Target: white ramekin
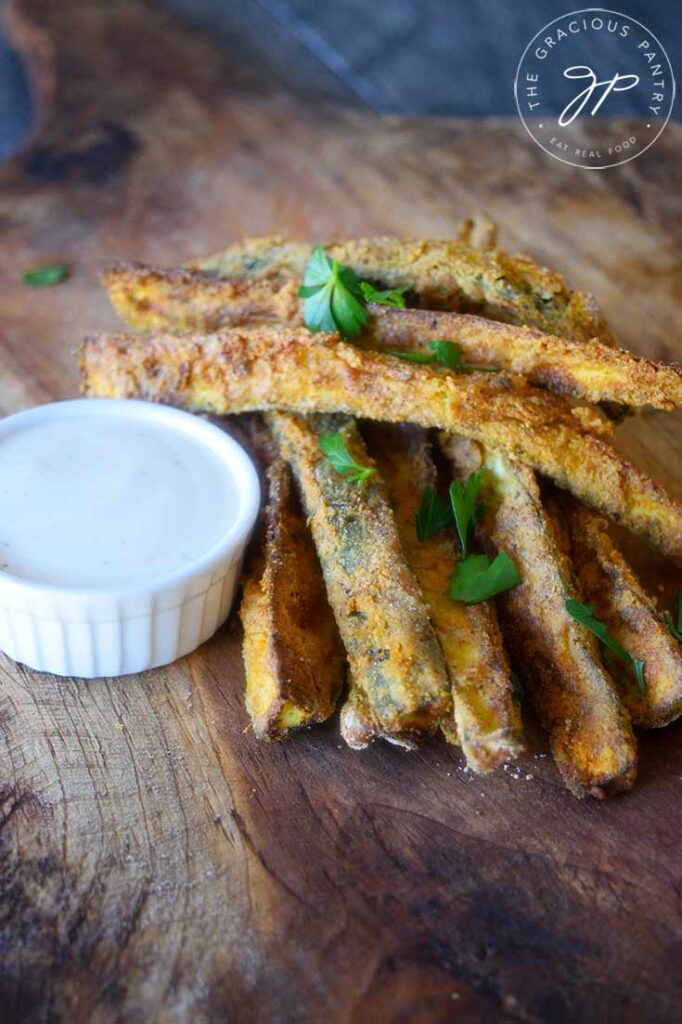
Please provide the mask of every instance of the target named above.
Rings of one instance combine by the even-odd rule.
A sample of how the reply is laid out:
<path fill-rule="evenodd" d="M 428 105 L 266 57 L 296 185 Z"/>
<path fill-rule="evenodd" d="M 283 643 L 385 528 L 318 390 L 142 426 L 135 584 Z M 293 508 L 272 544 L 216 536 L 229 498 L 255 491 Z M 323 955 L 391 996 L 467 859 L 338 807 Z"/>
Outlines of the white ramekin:
<path fill-rule="evenodd" d="M 260 498 L 258 477 L 250 458 L 230 436 L 206 421 L 179 410 L 140 401 L 97 399 L 80 399 L 41 406 L 13 415 L 0 422 L 0 439 L 16 429 L 61 418 L 93 416 L 133 419 L 187 432 L 218 455 L 239 487 L 239 508 L 221 540 L 198 559 L 176 571 L 134 587 L 75 588 L 32 581 L 0 571 L 0 649 L 15 660 L 38 670 L 66 676 L 94 677 L 123 675 L 161 666 L 191 652 L 213 634 L 230 613 L 239 578 L 244 552 L 258 513 Z"/>

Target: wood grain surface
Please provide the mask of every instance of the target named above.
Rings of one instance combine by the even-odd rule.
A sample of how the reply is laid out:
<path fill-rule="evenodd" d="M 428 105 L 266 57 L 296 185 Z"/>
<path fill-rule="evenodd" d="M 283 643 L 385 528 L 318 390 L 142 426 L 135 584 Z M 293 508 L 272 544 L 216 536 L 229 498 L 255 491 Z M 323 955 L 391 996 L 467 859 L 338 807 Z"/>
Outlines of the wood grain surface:
<path fill-rule="evenodd" d="M 641 736 L 640 780 L 633 793 L 602 803 L 574 800 L 563 788 L 540 740 L 521 763 L 481 780 L 466 770 L 458 752 L 434 739 L 412 754 L 378 746 L 358 755 L 342 746 L 336 721 L 279 744 L 258 744 L 246 727 L 239 625 L 235 616 L 205 647 L 172 666 L 136 677 L 83 681 L 36 674 L 0 656 L 0 1020 L 14 1022 L 217 1024 L 221 1022 L 417 1022 L 671 1022 L 681 1019 L 682 726 Z M 84 332 L 117 327 L 97 278 L 98 268 L 114 257 L 172 264 L 207 252 L 243 235 L 275 232 L 314 239 L 356 234 L 451 235 L 464 215 L 483 209 L 500 222 L 506 247 L 530 252 L 597 295 L 623 345 L 663 359 L 682 358 L 674 298 L 680 294 L 680 127 L 672 123 L 649 154 L 616 170 L 592 173 L 564 166 L 540 152 L 517 122 L 384 121 L 365 113 L 304 108 L 266 90 L 247 69 L 228 67 L 212 49 L 137 0 L 122 4 L 15 0 L 9 11 L 13 35 L 29 59 L 43 112 L 30 148 L 0 174 L 0 410 L 5 413 L 77 392 L 72 352 Z M 622 446 L 681 498 L 680 414 L 641 417 L 621 430 Z M 48 259 L 68 262 L 71 277 L 59 287 L 31 290 L 21 284 L 21 271 Z M 647 577 L 668 589 L 682 586 L 681 572 L 647 557 Z"/>

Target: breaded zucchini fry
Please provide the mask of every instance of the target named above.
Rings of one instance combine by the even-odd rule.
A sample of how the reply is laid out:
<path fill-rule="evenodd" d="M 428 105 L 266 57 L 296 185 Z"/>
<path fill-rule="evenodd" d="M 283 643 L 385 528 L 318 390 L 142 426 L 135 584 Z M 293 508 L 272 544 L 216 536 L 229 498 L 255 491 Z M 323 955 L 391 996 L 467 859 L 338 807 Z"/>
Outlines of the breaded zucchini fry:
<path fill-rule="evenodd" d="M 271 321 L 296 324 L 302 323 L 300 300 L 297 295 L 299 282 L 292 277 L 286 282 L 241 278 L 230 281 L 220 280 L 199 271 L 158 269 L 139 263 L 117 263 L 108 268 L 101 276 L 112 304 L 123 321 L 135 331 L 148 332 L 167 330 L 179 333 L 212 332 L 229 326 Z"/>
<path fill-rule="evenodd" d="M 84 393 L 104 397 L 134 397 L 166 402 L 201 411 L 222 413 L 277 408 L 300 412 L 343 412 L 360 417 L 439 427 L 464 434 L 492 448 L 503 448 L 512 458 L 542 472 L 586 502 L 643 536 L 667 554 L 682 560 L 682 508 L 593 431 L 606 429 L 598 412 L 585 408 L 572 409 L 562 397 L 529 387 L 522 380 L 487 374 L 460 375 L 408 363 L 384 354 L 366 352 L 340 341 L 334 336 L 268 327 L 234 330 L 207 336 L 152 336 L 136 339 L 107 335 L 86 339 L 79 354 Z"/>
<path fill-rule="evenodd" d="M 429 340 L 446 339 L 459 343 L 467 360 L 521 374 L 533 383 L 559 393 L 569 394 L 595 403 L 609 401 L 636 408 L 647 406 L 662 410 L 671 410 L 682 405 L 682 365 L 659 363 L 593 340 L 578 342 L 564 339 L 524 326 L 516 326 L 458 313 L 420 310 L 399 310 L 370 304 L 370 319 L 367 330 L 360 340 L 361 346 L 374 349 L 406 351 L 426 349 Z"/>
<path fill-rule="evenodd" d="M 444 449 L 456 472 L 464 476 L 481 465 L 486 469 L 480 493 L 486 505 L 482 529 L 494 548 L 508 552 L 521 571 L 522 583 L 498 598 L 504 636 L 515 660 L 527 670 L 528 687 L 534 708 L 549 737 L 554 759 L 568 787 L 577 795 L 601 796 L 632 787 L 636 771 L 636 746 L 627 712 L 622 706 L 613 683 L 600 662 L 596 638 L 570 617 L 565 607 L 566 596 L 579 596 L 569 563 L 558 544 L 553 527 L 542 506 L 534 473 L 497 453 L 490 453 L 458 437 L 443 438 Z"/>
<path fill-rule="evenodd" d="M 353 421 L 346 417 L 320 416 L 305 418 L 276 413 L 271 418 L 274 432 L 297 480 L 322 567 L 329 598 L 348 656 L 351 675 L 367 710 L 367 733 L 397 739 L 404 733 L 434 729 L 450 705 L 449 686 L 442 655 L 419 588 L 401 550 L 397 530 L 380 478 L 376 474 L 360 485 L 339 474 L 318 448 L 321 435 L 342 432 L 348 449 L 358 463 L 371 464 Z"/>
<path fill-rule="evenodd" d="M 650 728 L 667 725 L 682 713 L 682 651 L 678 642 L 672 637 L 662 616 L 609 536 L 607 521 L 591 511 L 572 503 L 568 514 L 572 559 L 587 602 L 593 606 L 595 616 L 607 624 L 613 637 L 635 658 L 645 661 L 646 694 L 641 695 L 636 686 L 634 678 L 624 664 L 616 660 L 610 670 L 616 681 L 623 680 L 621 695 L 635 723 Z"/>
<path fill-rule="evenodd" d="M 356 344 L 367 349 L 402 351 L 426 349 L 430 339 L 446 339 L 458 342 L 467 360 L 521 374 L 534 384 L 593 402 L 611 402 L 634 408 L 646 406 L 668 411 L 682 405 L 682 365 L 655 362 L 595 340 L 575 342 L 528 327 L 502 323 L 467 314 L 410 309 L 400 310 L 369 304 L 370 317 L 367 328 Z M 241 278 L 220 281 L 202 272 L 157 270 L 140 265 L 120 264 L 103 273 L 103 279 L 117 312 L 130 327 L 137 331 L 212 332 L 227 327 L 274 321 L 291 326 L 303 326 L 297 281 Z"/>
<path fill-rule="evenodd" d="M 493 602 L 467 606 L 448 598 L 448 586 L 456 565 L 457 555 L 453 537 L 443 532 L 419 542 L 415 522 L 423 487 L 437 485 L 436 473 L 426 432 L 417 426 L 376 424 L 365 424 L 363 431 L 386 487 L 394 512 L 403 550 L 420 586 L 442 649 L 451 684 L 456 735 L 469 765 L 479 772 L 487 772 L 513 757 L 523 749 L 519 708 L 514 703 L 511 679 Z M 444 729 L 448 739 L 453 733 L 450 715 Z"/>
<path fill-rule="evenodd" d="M 299 726 L 327 719 L 334 711 L 345 675 L 345 654 L 327 598 L 318 560 L 293 483 L 288 465 L 278 458 L 267 469 L 268 503 L 264 511 L 264 544 L 252 551 L 244 578 L 240 615 L 244 629 L 243 652 L 246 675 L 246 706 L 257 738 L 278 737 Z"/>
<path fill-rule="evenodd" d="M 361 278 L 388 288 L 407 287 L 425 308 L 471 311 L 496 320 L 533 326 L 560 336 L 581 340 L 597 337 L 609 341 L 611 334 L 593 298 L 585 293 L 571 291 L 560 274 L 539 266 L 527 256 L 511 256 L 500 249 L 480 250 L 458 241 L 446 240 L 403 241 L 393 238 L 375 238 L 325 245 L 326 253 L 351 269 Z M 190 269 L 200 270 L 221 278 L 246 277 L 283 283 L 292 275 L 300 281 L 313 248 L 310 244 L 269 237 L 240 242 L 213 256 L 187 264 Z"/>

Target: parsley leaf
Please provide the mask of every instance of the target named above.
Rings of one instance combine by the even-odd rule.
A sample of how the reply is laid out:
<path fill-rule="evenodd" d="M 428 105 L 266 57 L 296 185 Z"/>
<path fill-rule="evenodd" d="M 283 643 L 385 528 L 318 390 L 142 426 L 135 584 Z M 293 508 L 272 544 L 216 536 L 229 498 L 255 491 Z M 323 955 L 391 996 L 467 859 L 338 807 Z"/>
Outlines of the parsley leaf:
<path fill-rule="evenodd" d="M 675 609 L 676 621 L 673 620 L 668 612 L 665 616 L 669 631 L 678 642 L 682 643 L 682 592 L 677 594 L 675 601 Z"/>
<path fill-rule="evenodd" d="M 428 343 L 428 346 L 434 353 L 435 360 L 441 363 L 450 370 L 457 372 L 461 370 L 467 365 L 463 362 L 461 347 L 459 344 L 445 340 L 436 340 Z"/>
<path fill-rule="evenodd" d="M 451 579 L 448 592 L 451 599 L 470 604 L 482 602 L 519 584 L 521 579 L 517 566 L 506 552 L 500 552 L 492 561 L 484 554 L 466 555 L 472 528 L 479 520 L 485 511 L 485 504 L 477 500 L 484 470 L 480 469 L 469 475 L 463 484 L 456 480 L 451 483 L 449 492 L 453 515 L 462 551 L 462 556 Z"/>
<path fill-rule="evenodd" d="M 360 287 L 365 301 L 392 308 L 405 309 L 405 304 L 404 293 L 408 290 L 406 286 L 398 289 L 381 291 L 376 289 L 368 282 L 364 281 L 360 281 Z"/>
<path fill-rule="evenodd" d="M 492 562 L 486 555 L 480 554 L 470 555 L 459 562 L 450 582 L 449 595 L 451 599 L 468 604 L 480 603 L 519 584 L 521 579 L 517 566 L 506 552 L 500 552 Z"/>
<path fill-rule="evenodd" d="M 371 466 L 364 466 L 355 462 L 347 447 L 343 434 L 337 432 L 333 434 L 324 434 L 319 439 L 319 447 L 334 469 L 341 475 L 348 478 L 353 483 L 361 484 L 376 472 L 376 468 Z"/>
<path fill-rule="evenodd" d="M 66 278 L 68 270 L 65 264 L 44 264 L 24 273 L 22 277 L 23 283 L 29 286 L 36 287 L 56 285 Z"/>
<path fill-rule="evenodd" d="M 631 668 L 634 672 L 639 693 L 644 696 L 646 692 L 646 685 L 644 677 L 645 661 L 633 658 L 612 636 L 607 625 L 595 618 L 591 606 L 567 597 L 565 604 L 567 610 L 574 619 L 589 630 L 610 650 Z"/>
<path fill-rule="evenodd" d="M 478 501 L 478 494 L 483 474 L 482 469 L 470 474 L 463 485 L 458 480 L 454 480 L 450 485 L 449 494 L 455 521 L 462 549 L 462 556 L 466 558 L 469 538 L 472 527 L 478 522 L 485 510 L 485 504 Z"/>
<path fill-rule="evenodd" d="M 403 360 L 420 364 L 428 364 L 439 363 L 454 372 L 497 372 L 495 367 L 486 366 L 478 364 L 472 364 L 464 360 L 461 346 L 457 343 L 445 340 L 428 341 L 427 347 L 431 350 L 431 353 L 420 351 L 413 352 L 393 350 L 389 353 Z"/>
<path fill-rule="evenodd" d="M 427 365 L 436 362 L 436 356 L 428 352 L 414 351 L 414 352 L 395 350 L 388 350 L 387 354 L 394 356 L 404 361 L 419 364 Z"/>
<path fill-rule="evenodd" d="M 338 331 L 344 338 L 350 338 L 360 333 L 368 319 L 365 300 L 357 277 L 352 271 L 338 263 L 336 259 L 330 260 L 325 254 L 322 246 L 316 246 L 306 269 L 303 282 L 298 293 L 304 300 L 304 321 L 309 330 L 314 332 L 325 331 Z"/>
<path fill-rule="evenodd" d="M 453 513 L 451 503 L 438 495 L 432 486 L 428 485 L 422 491 L 418 510 L 416 514 L 416 533 L 419 541 L 424 541 L 448 525 L 453 521 Z"/>

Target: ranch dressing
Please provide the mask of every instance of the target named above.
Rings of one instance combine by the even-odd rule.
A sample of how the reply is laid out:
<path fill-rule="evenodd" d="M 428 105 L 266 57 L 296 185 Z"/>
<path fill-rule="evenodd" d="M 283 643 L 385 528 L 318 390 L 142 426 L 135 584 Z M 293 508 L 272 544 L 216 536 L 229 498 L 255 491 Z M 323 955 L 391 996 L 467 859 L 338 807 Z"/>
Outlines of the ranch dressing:
<path fill-rule="evenodd" d="M 207 553 L 224 538 L 240 511 L 238 486 L 224 460 L 189 432 L 142 420 L 88 416 L 27 425 L 0 439 L 0 570 L 31 581 L 77 588 L 131 587 L 184 568 Z"/>

